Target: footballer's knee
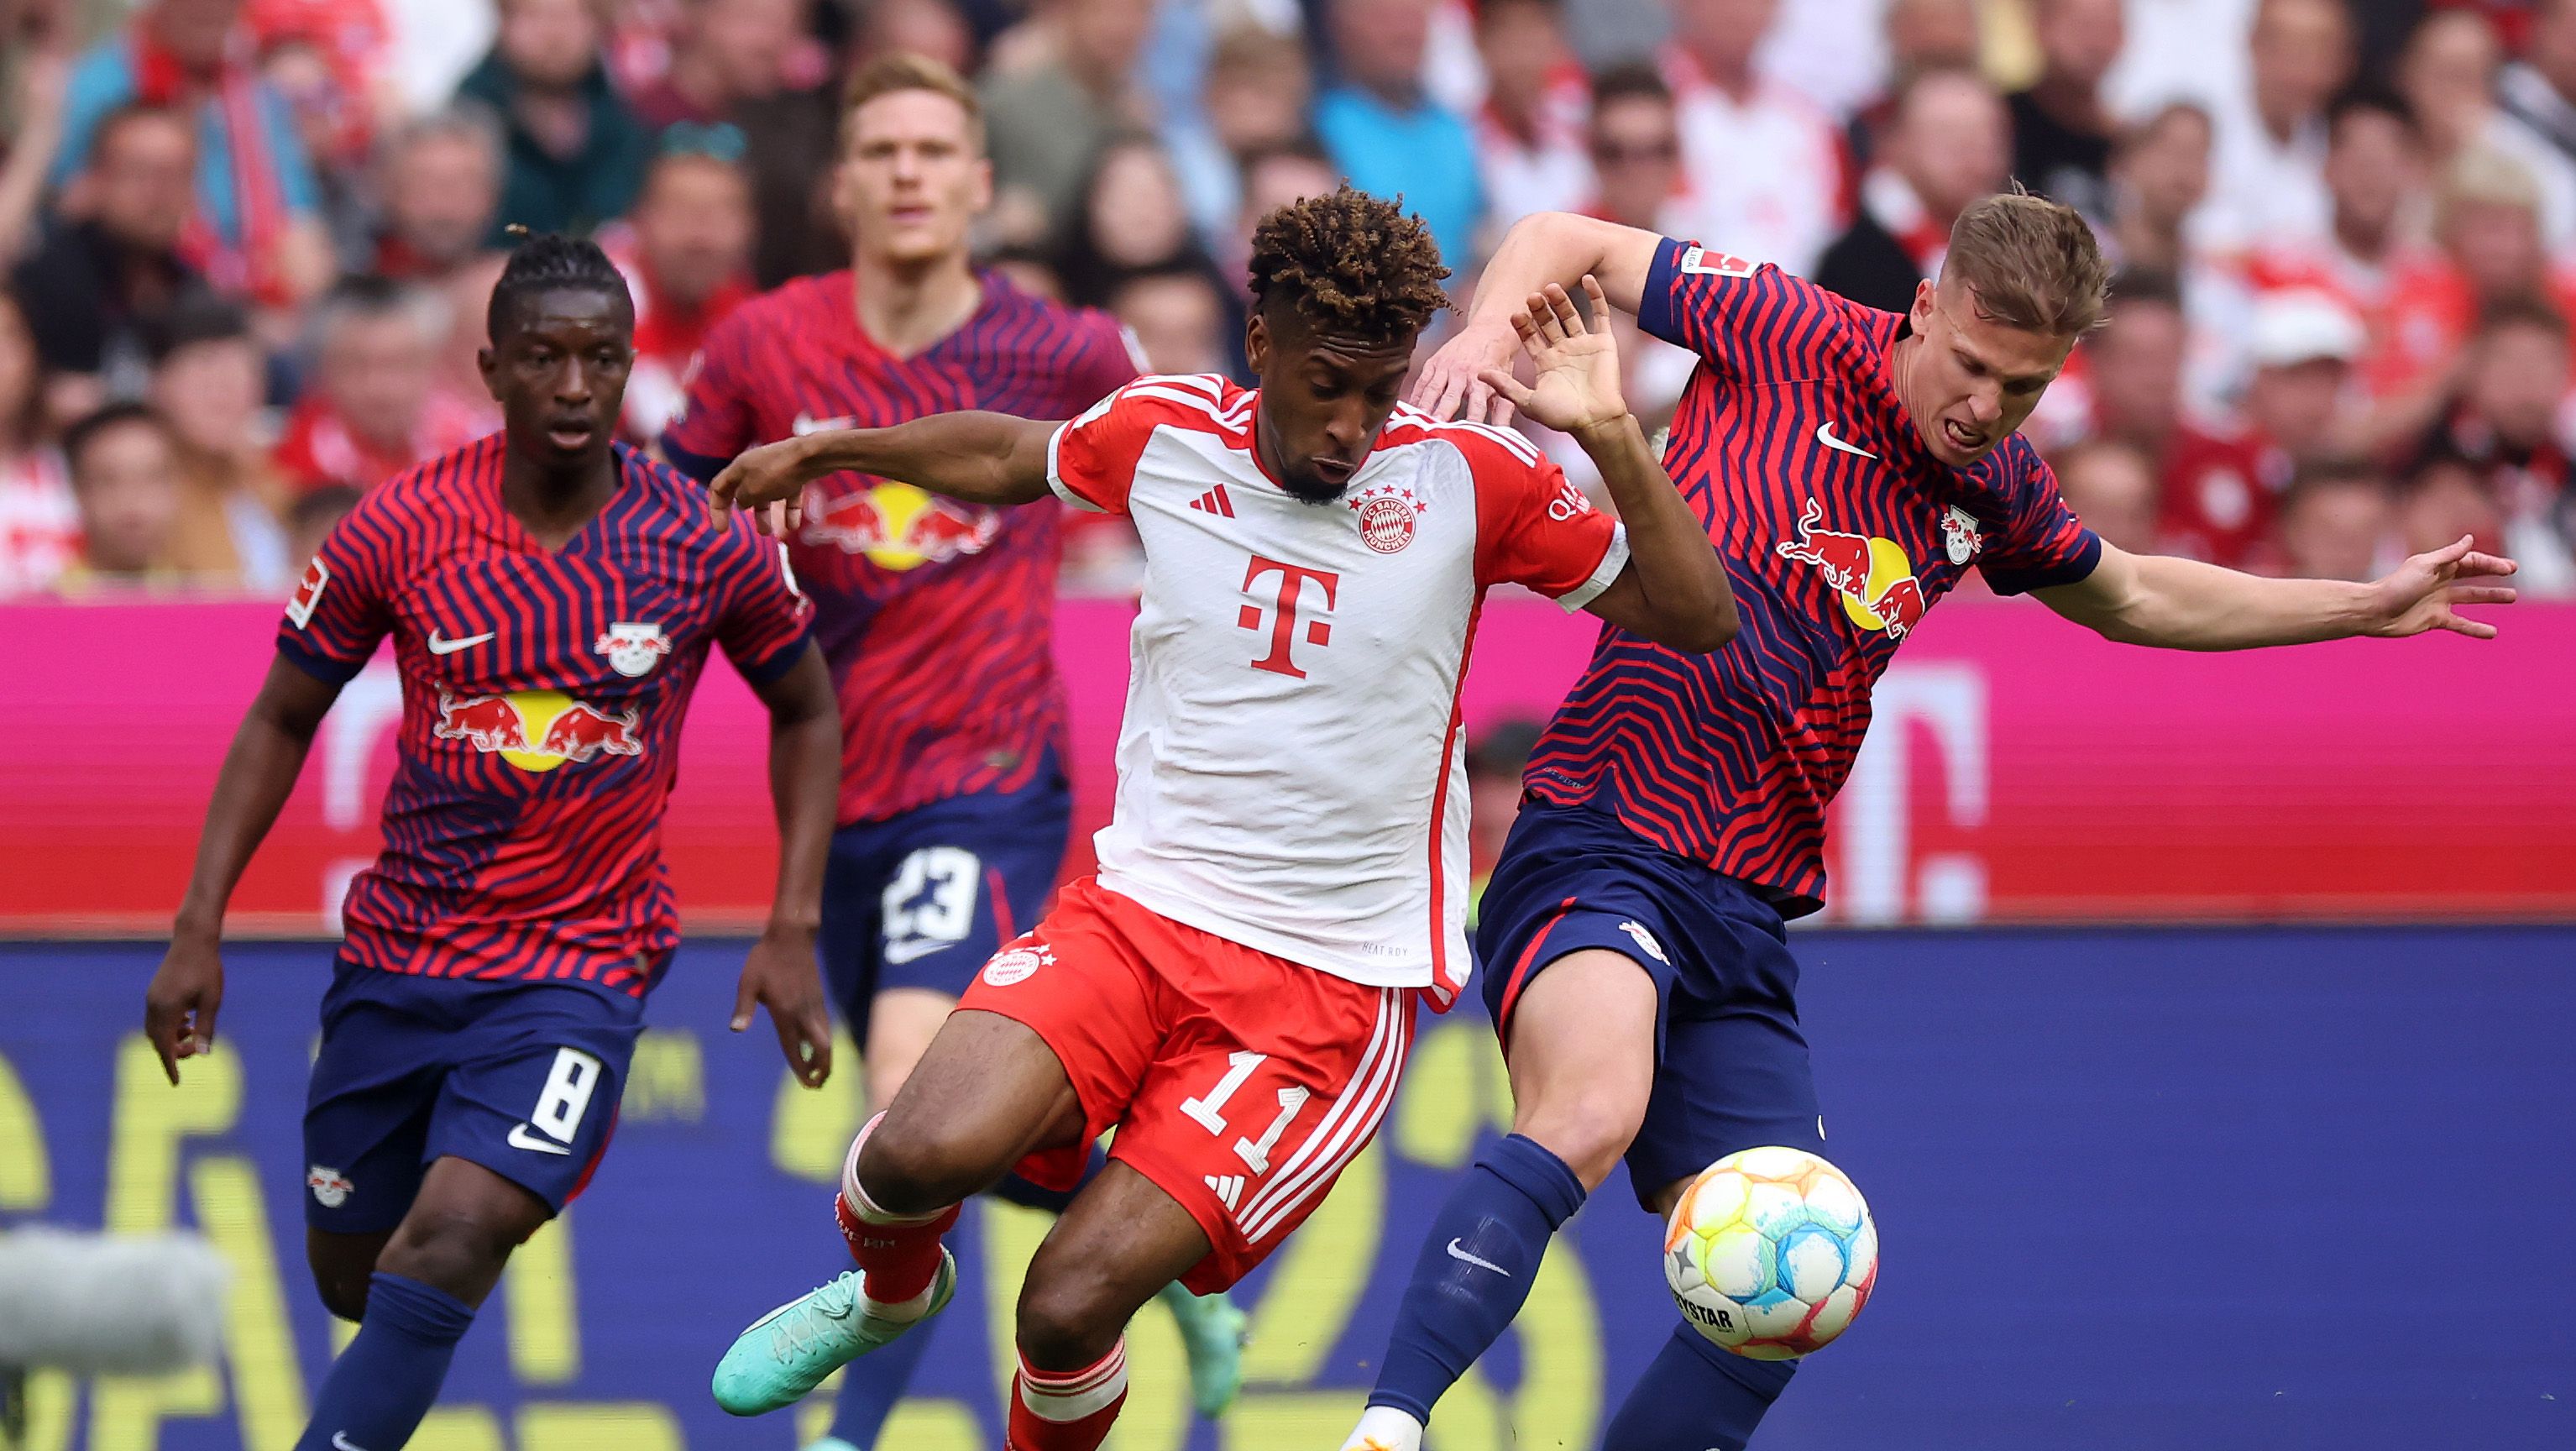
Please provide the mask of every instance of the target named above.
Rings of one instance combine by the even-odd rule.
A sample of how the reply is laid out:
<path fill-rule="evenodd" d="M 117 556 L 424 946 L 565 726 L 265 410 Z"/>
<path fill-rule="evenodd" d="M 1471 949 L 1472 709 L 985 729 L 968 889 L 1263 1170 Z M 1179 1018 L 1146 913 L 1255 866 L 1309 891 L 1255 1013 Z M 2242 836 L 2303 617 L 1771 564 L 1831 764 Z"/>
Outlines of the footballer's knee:
<path fill-rule="evenodd" d="M 1583 1090 L 1534 1096 L 1517 1107 L 1512 1132 L 1537 1142 L 1565 1163 L 1588 1191 L 1599 1188 L 1633 1143 L 1643 1121 L 1646 1094 L 1625 1092 L 1622 1085 L 1607 1083 Z"/>
<path fill-rule="evenodd" d="M 372 1274 L 387 1235 L 342 1235 L 308 1229 L 308 1260 L 317 1292 L 328 1313 L 340 1319 L 356 1323 L 363 1319 Z"/>
<path fill-rule="evenodd" d="M 856 1172 L 869 1200 L 891 1215 L 933 1214 L 963 1201 L 999 1177 L 985 1154 L 953 1127 L 928 1114 L 903 1115 L 891 1113 L 877 1121 L 860 1150 Z"/>
<path fill-rule="evenodd" d="M 1079 1261 L 1060 1256 L 1034 1267 L 1023 1285 L 1017 1308 L 1016 1333 L 1019 1351 L 1031 1366 L 1050 1371 L 1074 1371 L 1097 1363 L 1116 1344 L 1135 1306 L 1112 1270 L 1096 1261 Z"/>
<path fill-rule="evenodd" d="M 439 1159 L 422 1191 L 378 1258 L 378 1268 L 436 1288 L 470 1305 L 479 1305 L 495 1284 L 512 1251 L 551 1218 L 551 1209 L 531 1192 L 470 1161 Z"/>

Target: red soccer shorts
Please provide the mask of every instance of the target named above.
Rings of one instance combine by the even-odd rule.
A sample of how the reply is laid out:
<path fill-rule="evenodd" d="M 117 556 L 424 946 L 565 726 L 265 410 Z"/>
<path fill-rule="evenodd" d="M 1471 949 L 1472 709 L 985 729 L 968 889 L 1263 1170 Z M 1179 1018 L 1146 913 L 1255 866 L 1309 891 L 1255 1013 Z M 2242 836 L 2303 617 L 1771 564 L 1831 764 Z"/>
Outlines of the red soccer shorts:
<path fill-rule="evenodd" d="M 1029 1156 L 1018 1171 L 1036 1183 L 1061 1190 L 1077 1183 L 1091 1143 L 1114 1127 L 1111 1153 L 1176 1199 L 1202 1226 L 1214 1249 L 1182 1279 L 1194 1294 L 1229 1288 L 1257 1265 L 1321 1203 L 1340 1173 L 1370 1142 L 1390 1104 L 1409 1049 L 1417 989 L 1370 987 L 1287 961 L 1166 918 L 1085 878 L 1067 886 L 1044 921 L 992 958 L 965 992 L 959 1006 L 1008 1016 L 1035 1031 L 1063 1063 L 1086 1116 L 1080 1142 Z"/>

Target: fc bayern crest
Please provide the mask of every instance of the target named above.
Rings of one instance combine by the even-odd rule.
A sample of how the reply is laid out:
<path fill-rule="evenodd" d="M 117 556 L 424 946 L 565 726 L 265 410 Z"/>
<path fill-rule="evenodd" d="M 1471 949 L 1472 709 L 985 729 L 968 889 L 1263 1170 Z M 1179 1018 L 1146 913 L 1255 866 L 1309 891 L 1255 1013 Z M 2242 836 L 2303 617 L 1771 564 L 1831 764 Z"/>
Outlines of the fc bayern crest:
<path fill-rule="evenodd" d="M 599 636 L 594 646 L 594 652 L 607 656 L 612 667 L 622 675 L 638 678 L 650 672 L 661 658 L 669 652 L 671 644 L 660 624 L 651 622 L 611 622 L 606 633 Z"/>
<path fill-rule="evenodd" d="M 1411 490 L 1398 485 L 1388 484 L 1375 487 L 1349 500 L 1348 505 L 1358 515 L 1361 540 L 1372 550 L 1384 554 L 1400 553 L 1414 541 L 1418 517 L 1426 508 Z"/>

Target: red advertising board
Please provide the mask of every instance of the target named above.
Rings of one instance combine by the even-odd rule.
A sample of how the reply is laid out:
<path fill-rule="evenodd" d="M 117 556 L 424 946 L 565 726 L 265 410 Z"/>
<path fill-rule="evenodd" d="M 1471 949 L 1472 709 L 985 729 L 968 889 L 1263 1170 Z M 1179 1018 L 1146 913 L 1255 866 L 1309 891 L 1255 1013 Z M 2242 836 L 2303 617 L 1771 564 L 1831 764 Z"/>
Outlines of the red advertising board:
<path fill-rule="evenodd" d="M 2189 918 L 2576 917 L 2576 606 L 2516 606 L 2493 643 L 2446 637 L 2204 657 L 2110 645 L 2020 602 L 1954 605 L 1927 618 L 1877 692 L 1878 723 L 1836 810 L 1829 861 L 1834 915 L 1861 922 Z M 0 932 L 154 932 L 165 926 L 185 879 L 203 806 L 235 723 L 269 661 L 275 606 L 260 604 L 12 605 L 0 615 Z M 323 931 L 342 884 L 376 849 L 375 814 L 390 774 L 398 685 L 382 661 L 350 686 L 320 733 L 298 789 L 236 898 L 235 930 Z M 742 925 L 764 911 L 773 858 L 760 709 L 720 665 L 708 670 L 689 723 L 665 847 L 693 926 Z M 1486 609 L 1466 702 L 1471 731 L 1507 715 L 1545 716 L 1582 665 L 1594 624 L 1518 598 Z M 1077 805 L 1085 837 L 1106 815 L 1112 745 L 1126 682 L 1127 606 L 1090 600 L 1063 606 L 1057 643 L 1072 697 Z"/>

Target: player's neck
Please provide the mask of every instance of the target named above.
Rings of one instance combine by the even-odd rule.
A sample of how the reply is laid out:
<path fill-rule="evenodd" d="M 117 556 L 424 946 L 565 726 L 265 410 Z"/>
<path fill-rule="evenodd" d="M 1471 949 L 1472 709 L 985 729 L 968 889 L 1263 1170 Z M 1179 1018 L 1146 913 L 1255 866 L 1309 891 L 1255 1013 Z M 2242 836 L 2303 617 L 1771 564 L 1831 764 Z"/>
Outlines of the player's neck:
<path fill-rule="evenodd" d="M 614 452 L 605 452 L 593 466 L 560 473 L 505 448 L 501 488 L 502 505 L 547 551 L 559 551 L 605 507 L 617 486 L 618 466 Z"/>
<path fill-rule="evenodd" d="M 854 259 L 856 312 L 859 325 L 877 345 L 901 357 L 910 357 L 932 347 L 966 324 L 981 304 L 983 287 L 963 252 L 918 264 L 898 264 L 860 254 Z"/>

